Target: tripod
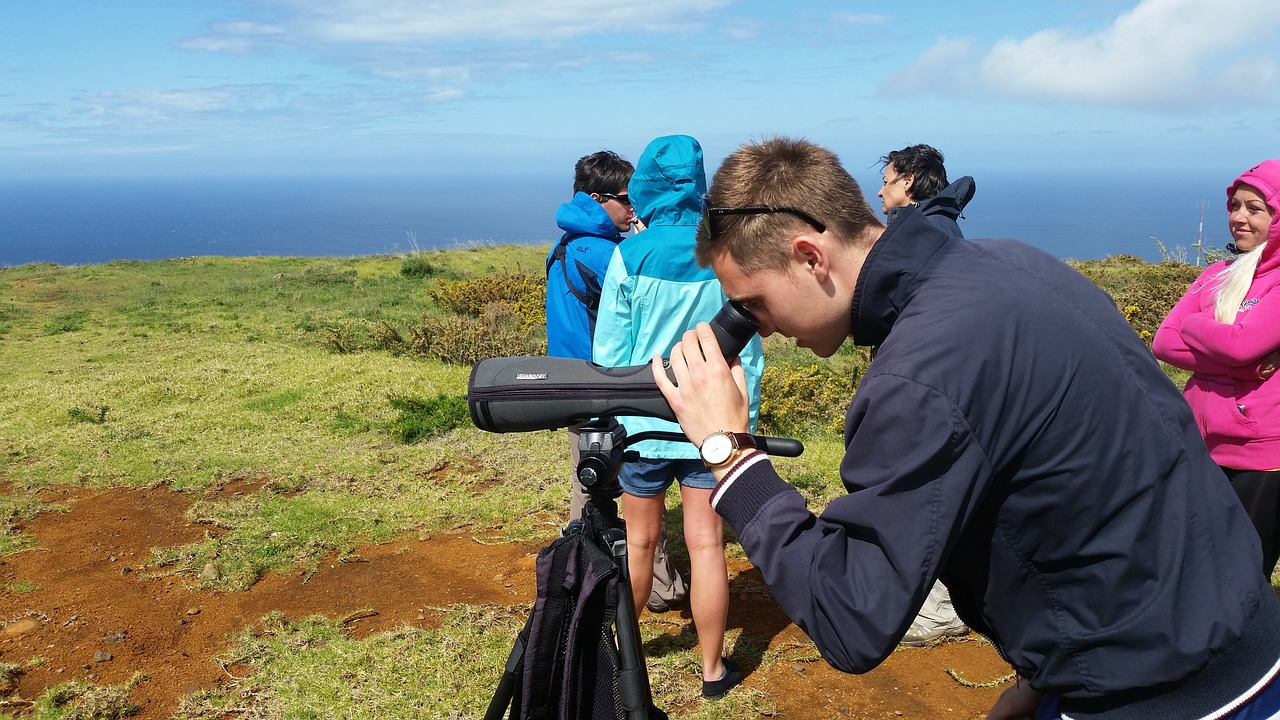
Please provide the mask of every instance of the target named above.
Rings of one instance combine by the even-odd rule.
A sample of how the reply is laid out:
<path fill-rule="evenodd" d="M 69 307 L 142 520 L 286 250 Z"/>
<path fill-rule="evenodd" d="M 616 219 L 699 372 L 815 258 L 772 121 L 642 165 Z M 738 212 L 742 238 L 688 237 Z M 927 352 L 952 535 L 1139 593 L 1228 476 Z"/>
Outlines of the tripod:
<path fill-rule="evenodd" d="M 616 640 L 618 697 L 626 720 L 666 720 L 666 714 L 653 706 L 649 679 L 645 663 L 629 575 L 625 527 L 617 512 L 617 499 L 623 493 L 617 477 L 628 441 L 624 428 L 611 418 L 601 418 L 581 426 L 579 438 L 579 463 L 575 469 L 577 480 L 589 496 L 580 517 L 571 521 L 562 536 L 604 525 L 596 540 L 610 554 L 617 569 L 617 588 L 614 626 Z M 533 615 L 517 638 L 506 664 L 505 671 L 485 716 L 485 720 L 500 720 L 512 702 L 520 678 L 519 669 L 524 659 Z M 631 443 L 660 436 L 667 440 L 683 438 L 673 433 L 643 433 L 632 438 Z"/>
<path fill-rule="evenodd" d="M 624 452 L 627 445 L 645 440 L 686 440 L 681 433 L 657 431 L 644 432 L 628 437 L 624 428 L 610 417 L 603 417 L 582 425 L 578 441 L 579 459 L 575 472 L 577 480 L 588 496 L 580 517 L 572 520 L 562 533 L 562 540 L 576 533 L 608 552 L 617 575 L 612 646 L 617 658 L 617 699 L 626 720 L 666 720 L 667 714 L 653 706 L 650 682 L 645 663 L 629 573 L 625 526 L 617 513 L 617 500 L 623 492 L 617 476 L 624 460 L 635 459 L 635 453 Z M 528 648 L 534 617 L 533 613 L 517 638 L 506 664 L 505 671 L 485 716 L 485 720 L 500 720 L 516 696 L 527 649 L 536 656 L 538 648 Z M 793 439 L 754 436 L 758 447 L 768 453 L 794 457 L 803 453 L 803 444 Z"/>

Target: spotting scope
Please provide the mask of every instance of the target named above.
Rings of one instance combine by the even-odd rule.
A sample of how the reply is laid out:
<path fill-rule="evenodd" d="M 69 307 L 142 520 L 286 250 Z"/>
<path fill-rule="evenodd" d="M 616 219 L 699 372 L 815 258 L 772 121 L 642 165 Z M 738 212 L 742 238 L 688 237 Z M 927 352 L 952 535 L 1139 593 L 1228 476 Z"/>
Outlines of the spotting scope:
<path fill-rule="evenodd" d="M 474 365 L 468 383 L 468 405 L 473 422 L 479 429 L 499 433 L 518 432 L 562 428 L 594 418 L 614 416 L 644 416 L 676 421 L 675 416 L 653 379 L 650 365 L 605 367 L 580 359 L 537 356 L 510 356 L 485 359 Z M 729 300 L 709 323 L 727 360 L 736 357 L 758 330 L 759 322 L 740 304 Z M 676 381 L 669 365 L 664 361 L 669 377 Z"/>

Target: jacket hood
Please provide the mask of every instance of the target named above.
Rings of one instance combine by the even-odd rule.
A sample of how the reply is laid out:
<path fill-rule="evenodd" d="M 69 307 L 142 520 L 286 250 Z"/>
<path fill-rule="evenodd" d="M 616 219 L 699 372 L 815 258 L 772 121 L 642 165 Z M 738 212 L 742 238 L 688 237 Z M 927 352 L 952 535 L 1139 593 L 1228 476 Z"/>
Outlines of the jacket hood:
<path fill-rule="evenodd" d="M 1260 259 L 1259 267 L 1270 266 L 1280 251 L 1280 217 L 1280 159 L 1272 159 L 1261 162 L 1243 173 L 1229 185 L 1226 191 L 1228 212 L 1230 212 L 1231 198 L 1239 185 L 1246 184 L 1256 189 L 1262 194 L 1267 205 L 1273 213 L 1269 228 L 1267 244 Z"/>
<path fill-rule="evenodd" d="M 702 199 L 707 190 L 702 150 L 697 140 L 684 134 L 657 138 L 649 143 L 639 159 L 629 184 L 628 190 L 636 215 L 646 226 L 665 225 L 696 225 L 701 217 Z"/>
<path fill-rule="evenodd" d="M 585 192 L 577 192 L 569 203 L 562 204 L 556 211 L 556 222 L 559 228 L 571 235 L 587 235 L 609 239 L 621 238 L 621 235 L 602 205 Z"/>
<path fill-rule="evenodd" d="M 964 176 L 951 183 L 936 195 L 911 205 L 892 208 L 886 213 L 886 222 L 892 222 L 905 207 L 917 207 L 920 213 L 940 228 L 952 235 L 963 237 L 957 221 L 962 217 L 962 212 L 976 192 L 976 184 L 972 176 Z"/>

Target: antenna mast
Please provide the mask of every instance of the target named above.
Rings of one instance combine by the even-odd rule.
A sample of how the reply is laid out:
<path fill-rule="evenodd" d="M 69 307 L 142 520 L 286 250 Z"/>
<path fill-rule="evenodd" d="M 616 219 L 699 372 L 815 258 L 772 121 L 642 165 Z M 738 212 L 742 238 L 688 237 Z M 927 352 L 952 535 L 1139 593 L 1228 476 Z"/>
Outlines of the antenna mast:
<path fill-rule="evenodd" d="M 1203 199 L 1199 202 L 1199 224 L 1195 243 L 1196 253 L 1196 266 L 1201 266 L 1203 231 L 1203 222 L 1206 205 Z"/>

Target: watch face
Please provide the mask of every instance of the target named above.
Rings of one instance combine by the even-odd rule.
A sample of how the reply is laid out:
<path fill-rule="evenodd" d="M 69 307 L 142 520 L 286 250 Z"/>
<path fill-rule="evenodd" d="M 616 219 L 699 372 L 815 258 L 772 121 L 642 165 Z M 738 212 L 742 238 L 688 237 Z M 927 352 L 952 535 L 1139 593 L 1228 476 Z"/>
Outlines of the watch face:
<path fill-rule="evenodd" d="M 705 463 L 712 465 L 717 465 L 725 462 L 731 455 L 734 450 L 734 444 L 731 437 L 724 433 L 715 433 L 708 437 L 701 448 L 701 456 Z"/>

